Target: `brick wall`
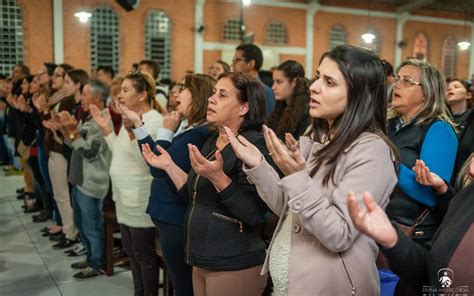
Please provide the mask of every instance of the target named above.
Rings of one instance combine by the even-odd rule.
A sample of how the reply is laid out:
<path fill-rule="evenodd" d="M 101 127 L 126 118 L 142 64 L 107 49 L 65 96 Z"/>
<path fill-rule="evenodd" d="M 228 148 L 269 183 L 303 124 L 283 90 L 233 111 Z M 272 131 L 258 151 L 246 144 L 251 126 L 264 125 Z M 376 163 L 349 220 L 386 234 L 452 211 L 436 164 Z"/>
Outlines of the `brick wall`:
<path fill-rule="evenodd" d="M 194 68 L 194 18 L 195 0 L 141 0 L 138 9 L 128 13 L 113 0 L 82 0 L 84 7 L 91 10 L 100 5 L 109 5 L 119 14 L 120 38 L 120 73 L 128 72 L 132 64 L 144 58 L 145 19 L 150 9 L 161 9 L 167 13 L 172 22 L 172 78 L 180 79 L 187 70 Z M 36 72 L 43 62 L 54 60 L 53 41 L 53 23 L 52 0 L 16 0 L 22 9 L 24 22 L 25 63 L 29 65 Z M 306 11 L 301 9 L 293 9 L 255 5 L 245 8 L 244 14 L 248 32 L 255 32 L 254 42 L 265 45 L 265 28 L 272 21 L 280 21 L 286 26 L 288 34 L 288 46 L 300 48 L 305 48 L 306 36 L 305 28 L 306 20 Z M 78 67 L 90 70 L 90 24 L 80 23 L 73 15 L 80 7 L 81 1 L 63 0 L 64 61 Z M 314 16 L 314 62 L 316 66 L 320 56 L 328 47 L 330 28 L 336 24 L 342 24 L 346 29 L 349 44 L 363 45 L 360 35 L 366 30 L 367 17 L 343 14 L 320 12 Z M 407 44 L 402 51 L 402 58 L 412 55 L 413 37 L 417 32 L 424 32 L 429 40 L 429 50 L 428 61 L 439 67 L 441 63 L 441 51 L 443 38 L 450 33 L 454 34 L 458 41 L 463 38 L 464 30 L 462 26 L 407 21 L 404 27 L 404 40 Z M 203 37 L 205 42 L 223 42 L 223 25 L 228 18 L 239 18 L 239 6 L 235 3 L 224 2 L 220 0 L 206 0 L 204 8 L 204 28 Z M 382 37 L 381 46 L 381 56 L 393 63 L 394 57 L 396 19 L 371 17 L 371 25 L 377 29 Z M 467 77 L 469 69 L 469 51 L 457 50 L 457 77 Z M 205 72 L 210 64 L 221 57 L 221 50 L 205 50 L 203 54 L 203 68 Z M 444 12 L 417 11 L 418 14 L 462 19 L 462 15 Z M 365 8 L 362 4 L 346 0 L 332 0 L 331 5 L 344 7 Z M 305 56 L 291 53 L 280 53 L 276 58 L 281 62 L 288 58 L 296 59 L 305 66 Z M 391 11 L 387 7 L 374 4 L 373 10 Z M 307 71 L 314 73 L 315 66 Z M 305 3 L 301 0 L 294 2 Z"/>
<path fill-rule="evenodd" d="M 23 19 L 24 45 L 24 63 L 28 65 L 34 74 L 41 66 L 45 62 L 52 62 L 54 58 L 53 53 L 53 25 L 52 4 L 52 0 L 37 0 L 33 1 L 25 0 L 17 0 L 17 4 L 21 7 Z"/>

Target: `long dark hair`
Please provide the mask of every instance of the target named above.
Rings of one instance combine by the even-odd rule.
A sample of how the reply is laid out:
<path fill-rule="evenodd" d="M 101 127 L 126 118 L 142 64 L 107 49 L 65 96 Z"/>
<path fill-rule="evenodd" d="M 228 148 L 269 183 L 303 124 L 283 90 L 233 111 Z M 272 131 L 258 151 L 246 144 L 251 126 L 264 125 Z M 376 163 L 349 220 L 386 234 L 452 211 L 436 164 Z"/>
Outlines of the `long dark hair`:
<path fill-rule="evenodd" d="M 249 108 L 248 112 L 245 115 L 240 131 L 247 130 L 254 130 L 261 131 L 263 123 L 265 122 L 266 112 L 266 108 L 263 87 L 259 81 L 252 77 L 246 74 L 236 72 L 222 73 L 219 79 L 227 78 L 230 79 L 237 90 L 238 99 L 242 102 L 248 102 Z"/>
<path fill-rule="evenodd" d="M 378 135 L 385 140 L 395 154 L 396 150 L 386 135 L 386 116 L 387 112 L 386 91 L 386 78 L 383 65 L 379 57 L 370 50 L 357 47 L 344 45 L 327 52 L 321 57 L 320 64 L 326 58 L 336 62 L 347 84 L 347 107 L 343 114 L 336 118 L 330 128 L 326 119 L 313 119 L 313 136 L 316 141 L 322 142 L 324 137 L 331 136 L 330 141 L 326 146 L 315 154 L 315 165 L 311 172 L 312 176 L 325 164 L 328 168 L 323 179 L 323 184 L 328 185 L 330 178 L 334 184 L 334 174 L 338 159 L 345 149 L 364 132 L 370 132 Z"/>
<path fill-rule="evenodd" d="M 186 88 L 188 88 L 191 93 L 192 97 L 192 102 L 188 119 L 188 124 L 191 125 L 205 120 L 207 112 L 208 99 L 213 93 L 214 88 L 216 81 L 211 77 L 205 74 L 187 74 L 184 79 L 184 84 Z"/>
<path fill-rule="evenodd" d="M 292 60 L 288 60 L 279 65 L 276 70 L 282 71 L 284 75 L 290 82 L 297 81 L 291 97 L 287 100 L 277 101 L 274 109 L 268 121 L 268 125 L 275 131 L 279 138 L 283 138 L 285 133 L 287 132 L 291 133 L 294 137 L 299 137 L 296 134 L 298 127 L 303 116 L 308 113 L 309 91 L 309 83 L 305 76 L 305 72 L 303 67 L 299 62 Z"/>

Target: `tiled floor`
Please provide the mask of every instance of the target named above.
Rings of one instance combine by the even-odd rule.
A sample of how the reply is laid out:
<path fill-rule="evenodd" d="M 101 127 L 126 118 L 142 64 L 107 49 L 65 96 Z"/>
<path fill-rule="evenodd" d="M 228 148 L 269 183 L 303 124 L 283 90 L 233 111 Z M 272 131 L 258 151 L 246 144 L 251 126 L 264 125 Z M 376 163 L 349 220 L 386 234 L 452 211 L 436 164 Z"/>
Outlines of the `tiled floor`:
<path fill-rule="evenodd" d="M 115 269 L 116 273 L 113 277 L 101 276 L 87 281 L 77 281 L 72 277 L 74 272 L 69 266 L 73 261 L 63 255 L 63 251 L 52 249 L 50 241 L 41 236 L 40 229 L 48 223 L 32 223 L 31 214 L 24 214 L 21 208 L 22 202 L 16 199 L 15 189 L 22 187 L 22 177 L 4 177 L 2 166 L 0 169 L 0 295 L 4 296 L 23 295 L 27 296 L 38 295 L 51 296 L 62 295 L 66 296 L 81 295 L 99 295 L 103 296 L 108 295 L 118 296 L 125 295 L 133 295 L 131 272 L 120 268 Z"/>

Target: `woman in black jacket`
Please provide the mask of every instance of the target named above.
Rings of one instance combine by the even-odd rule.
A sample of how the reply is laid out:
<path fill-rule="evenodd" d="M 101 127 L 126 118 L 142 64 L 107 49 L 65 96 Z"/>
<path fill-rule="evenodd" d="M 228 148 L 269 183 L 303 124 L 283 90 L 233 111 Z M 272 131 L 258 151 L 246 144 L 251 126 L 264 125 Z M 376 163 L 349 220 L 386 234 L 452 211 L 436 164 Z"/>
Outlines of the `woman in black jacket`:
<path fill-rule="evenodd" d="M 433 237 L 432 241 L 424 247 L 416 243 L 401 230 L 396 224 L 392 225 L 384 211 L 376 204 L 370 194 L 366 193 L 364 197 L 366 209 L 361 209 L 357 203 L 353 194 L 348 195 L 348 208 L 351 215 L 352 221 L 357 229 L 373 239 L 381 246 L 381 250 L 387 258 L 392 271 L 399 275 L 402 281 L 412 288 L 414 293 L 419 295 L 424 294 L 436 295 L 440 293 L 466 295 L 471 294 L 474 288 L 474 267 L 468 259 L 474 246 L 474 177 L 474 158 L 470 158 L 468 177 L 470 181 L 458 194 L 436 175 L 431 173 L 425 166 L 418 163 L 414 169 L 420 183 L 430 186 L 447 200 L 452 199 L 442 223 Z"/>
<path fill-rule="evenodd" d="M 159 156 L 167 173 L 182 195 L 190 200 L 185 222 L 185 261 L 193 267 L 193 289 L 195 295 L 261 295 L 266 285 L 266 276 L 261 276 L 260 271 L 265 258 L 265 244 L 261 237 L 261 232 L 264 215 L 268 209 L 259 196 L 254 185 L 249 183 L 245 174 L 242 170 L 242 162 L 238 159 L 229 143 L 224 127 L 228 128 L 235 134 L 242 135 L 256 146 L 268 157 L 268 153 L 261 130 L 266 115 L 265 104 L 262 86 L 258 81 L 244 74 L 238 73 L 227 73 L 222 75 L 215 87 L 215 93 L 208 99 L 207 121 L 218 128 L 218 132 L 209 138 L 200 151 L 193 145 L 188 145 L 192 168 L 189 173 L 182 171 L 171 159 L 165 151 Z"/>

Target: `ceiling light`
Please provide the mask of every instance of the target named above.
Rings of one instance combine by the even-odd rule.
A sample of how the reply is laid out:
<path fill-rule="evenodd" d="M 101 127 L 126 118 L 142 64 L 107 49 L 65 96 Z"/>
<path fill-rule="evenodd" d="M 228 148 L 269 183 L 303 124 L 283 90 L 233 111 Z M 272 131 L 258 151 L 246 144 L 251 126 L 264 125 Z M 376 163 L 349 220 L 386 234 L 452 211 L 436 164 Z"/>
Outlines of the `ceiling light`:
<path fill-rule="evenodd" d="M 88 20 L 91 16 L 92 18 L 92 14 L 88 12 L 85 11 L 81 11 L 74 14 L 74 16 L 78 18 L 80 22 L 84 23 L 88 22 Z"/>
<path fill-rule="evenodd" d="M 369 32 L 366 33 L 362 35 L 361 36 L 361 37 L 365 43 L 370 44 L 371 44 L 376 37 L 375 35 Z"/>
<path fill-rule="evenodd" d="M 459 42 L 457 43 L 458 47 L 462 50 L 467 50 L 470 46 L 470 42 L 464 41 Z"/>

